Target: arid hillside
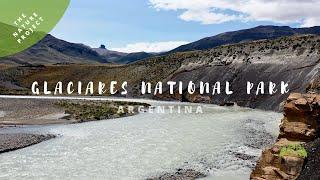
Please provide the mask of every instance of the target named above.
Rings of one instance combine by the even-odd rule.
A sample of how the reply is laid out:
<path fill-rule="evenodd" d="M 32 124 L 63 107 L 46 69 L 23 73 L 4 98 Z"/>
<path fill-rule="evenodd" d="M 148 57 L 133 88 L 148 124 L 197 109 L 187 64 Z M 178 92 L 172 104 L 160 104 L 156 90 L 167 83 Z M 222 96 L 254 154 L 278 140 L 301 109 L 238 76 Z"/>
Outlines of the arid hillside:
<path fill-rule="evenodd" d="M 274 95 L 246 95 L 246 85 L 247 80 L 256 84 L 262 81 L 266 83 L 270 81 L 279 84 L 281 81 L 288 82 L 289 86 L 291 92 L 319 92 L 320 72 L 319 74 L 320 60 L 320 36 L 306 35 L 304 36 L 298 36 L 286 37 L 274 40 L 265 40 L 222 46 L 212 49 L 201 51 L 197 51 L 174 53 L 164 56 L 153 57 L 130 65 L 73 65 L 29 66 L 2 66 L 0 72 L 0 85 L 2 94 L 31 93 L 29 89 L 33 81 L 41 82 L 45 81 L 49 82 L 50 87 L 54 88 L 55 84 L 59 81 L 67 82 L 72 81 L 80 81 L 84 82 L 93 81 L 97 82 L 102 81 L 107 83 L 113 80 L 120 82 L 127 81 L 130 86 L 128 96 L 133 97 L 141 97 L 139 90 L 141 81 L 156 82 L 161 81 L 165 82 L 170 80 L 187 82 L 192 81 L 196 83 L 201 81 L 213 83 L 219 81 L 223 83 L 228 80 L 232 85 L 233 95 L 193 95 L 191 96 L 187 94 L 171 96 L 166 93 L 158 97 L 146 96 L 152 98 L 170 100 L 213 103 L 219 104 L 227 102 L 235 102 L 240 105 L 255 108 L 274 110 L 279 110 L 280 104 L 287 98 L 288 94 L 282 95 L 278 93 Z"/>

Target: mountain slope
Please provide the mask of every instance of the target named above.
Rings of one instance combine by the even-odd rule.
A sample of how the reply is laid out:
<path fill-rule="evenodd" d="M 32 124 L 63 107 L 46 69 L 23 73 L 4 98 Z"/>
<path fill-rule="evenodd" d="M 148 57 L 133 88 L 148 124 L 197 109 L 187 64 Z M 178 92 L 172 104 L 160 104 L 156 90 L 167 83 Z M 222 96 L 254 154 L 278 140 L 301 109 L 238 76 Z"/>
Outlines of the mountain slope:
<path fill-rule="evenodd" d="M 105 59 L 96 52 L 93 50 L 88 46 L 81 44 L 72 43 L 62 40 L 56 38 L 50 35 L 47 35 L 46 38 L 45 38 L 38 43 L 37 46 L 33 47 L 33 49 L 38 48 L 44 47 L 48 47 L 61 53 L 75 58 L 79 58 L 84 59 L 101 62 L 105 62 Z"/>
<path fill-rule="evenodd" d="M 287 26 L 259 26 L 254 28 L 237 31 L 223 33 L 215 36 L 204 38 L 195 42 L 189 44 L 183 45 L 169 52 L 169 53 L 176 52 L 180 52 L 196 50 L 203 50 L 213 48 L 221 45 L 230 44 L 249 41 L 267 39 L 275 39 L 286 36 L 309 34 L 320 35 L 320 27 L 304 28 L 291 28 Z"/>
<path fill-rule="evenodd" d="M 55 38 L 51 35 L 47 35 L 46 37 L 30 48 L 24 51 L 8 57 L 0 58 L 0 63 L 3 64 L 26 65 L 35 64 L 52 64 L 85 63 L 105 63 L 108 61 L 104 57 L 100 55 L 89 47 L 81 44 L 72 43 Z"/>
<path fill-rule="evenodd" d="M 0 59 L 2 64 L 60 64 L 77 63 L 81 64 L 86 63 L 104 63 L 109 62 L 119 64 L 133 63 L 150 57 L 155 56 L 155 54 L 142 52 L 130 54 L 112 51 L 101 48 L 97 48 L 93 49 L 87 46 L 80 44 L 70 43 L 56 38 L 50 35 L 48 35 L 37 44 L 21 53 L 8 57 Z M 259 26 L 259 27 L 220 34 L 216 36 L 205 38 L 189 44 L 181 46 L 171 51 L 161 54 L 163 55 L 167 55 L 171 53 L 198 50 L 203 50 L 212 48 L 227 44 L 233 44 L 241 42 L 246 42 L 255 40 L 270 39 L 275 39 L 280 37 L 304 34 L 313 34 L 320 35 L 320 27 L 304 28 L 291 28 L 287 26 Z"/>

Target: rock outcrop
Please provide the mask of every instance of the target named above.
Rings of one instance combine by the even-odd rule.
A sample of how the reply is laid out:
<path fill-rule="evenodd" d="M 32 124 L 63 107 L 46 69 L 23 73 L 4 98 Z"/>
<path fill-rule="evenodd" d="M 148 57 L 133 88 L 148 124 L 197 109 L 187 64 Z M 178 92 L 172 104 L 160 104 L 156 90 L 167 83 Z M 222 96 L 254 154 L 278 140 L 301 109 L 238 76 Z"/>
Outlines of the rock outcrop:
<path fill-rule="evenodd" d="M 306 158 L 301 155 L 279 155 L 283 148 L 295 144 L 303 144 L 313 141 L 318 137 L 319 133 L 320 107 L 320 95 L 312 94 L 306 94 L 304 95 L 296 93 L 292 93 L 288 98 L 284 108 L 284 117 L 280 126 L 280 134 L 276 143 L 271 148 L 264 151 L 254 170 L 251 175 L 251 179 L 255 180 L 270 179 L 296 179 L 299 175 L 303 168 Z"/>

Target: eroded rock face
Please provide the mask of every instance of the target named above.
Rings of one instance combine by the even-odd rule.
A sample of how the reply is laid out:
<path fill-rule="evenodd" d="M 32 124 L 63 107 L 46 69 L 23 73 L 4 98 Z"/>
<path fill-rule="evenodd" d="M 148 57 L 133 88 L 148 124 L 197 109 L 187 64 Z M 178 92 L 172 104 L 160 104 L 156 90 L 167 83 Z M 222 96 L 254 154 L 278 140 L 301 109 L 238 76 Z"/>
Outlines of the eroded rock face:
<path fill-rule="evenodd" d="M 221 94 L 211 94 L 187 96 L 185 100 L 192 102 L 208 102 L 216 104 L 222 104 L 225 102 L 234 102 L 240 106 L 269 110 L 280 111 L 283 109 L 282 102 L 285 101 L 289 94 L 281 94 L 279 85 L 283 82 L 288 82 L 288 88 L 292 91 L 302 93 L 311 92 L 320 93 L 320 41 L 319 37 L 306 37 L 286 38 L 276 41 L 261 41 L 225 46 L 213 49 L 190 53 L 172 54 L 166 59 L 171 59 L 170 62 L 177 62 L 182 63 L 169 76 L 164 79 L 164 82 L 169 81 L 188 83 L 191 81 L 196 84 L 196 91 L 199 90 L 199 82 L 207 82 L 213 85 L 217 82 L 221 82 L 222 86 L 227 81 L 230 83 L 233 94 L 227 96 L 224 92 L 226 88 L 221 86 Z M 255 91 L 257 86 L 261 82 L 267 83 L 272 82 L 277 84 L 277 93 L 273 95 L 265 94 L 256 95 Z M 163 97 L 167 100 L 177 100 L 182 99 L 187 95 L 168 95 L 168 91 L 164 91 Z M 247 81 L 253 83 L 254 87 L 251 94 L 247 94 Z M 188 88 L 184 85 L 183 90 Z M 300 47 L 301 43 L 305 45 Z M 174 60 L 172 56 L 176 57 Z M 298 102 L 303 104 L 304 102 Z"/>
<path fill-rule="evenodd" d="M 284 108 L 284 119 L 282 120 L 282 124 L 280 128 L 280 134 L 279 138 L 285 138 L 289 140 L 300 141 L 306 142 L 314 140 L 316 138 L 319 126 L 318 122 L 319 118 L 320 110 L 320 95 L 311 94 L 303 95 L 294 93 L 289 96 L 286 104 Z"/>
<path fill-rule="evenodd" d="M 320 95 L 312 94 L 306 94 L 304 95 L 296 93 L 292 93 L 288 98 L 286 103 L 284 107 L 284 117 L 280 126 L 280 134 L 277 141 L 271 148 L 264 151 L 254 170 L 251 175 L 251 179 L 255 180 L 268 179 L 296 179 L 299 175 L 304 166 L 305 159 L 301 157 L 289 156 L 280 157 L 281 148 L 290 144 L 303 144 L 315 140 L 319 135 L 320 106 Z"/>

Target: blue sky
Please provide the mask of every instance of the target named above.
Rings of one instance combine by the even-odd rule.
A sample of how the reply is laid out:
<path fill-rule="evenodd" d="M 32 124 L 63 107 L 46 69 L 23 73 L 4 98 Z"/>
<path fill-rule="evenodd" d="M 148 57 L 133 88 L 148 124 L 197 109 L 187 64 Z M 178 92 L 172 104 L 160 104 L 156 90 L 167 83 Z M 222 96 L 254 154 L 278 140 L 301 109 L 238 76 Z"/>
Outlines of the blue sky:
<path fill-rule="evenodd" d="M 251 4 L 242 3 L 245 0 L 223 0 L 219 1 L 213 0 L 111 0 L 71 0 L 71 3 L 66 13 L 62 19 L 51 33 L 57 37 L 71 42 L 82 43 L 94 47 L 104 44 L 110 49 L 129 52 L 138 51 L 165 51 L 185 43 L 195 41 L 202 38 L 224 32 L 254 27 L 260 25 L 288 25 L 296 27 L 306 25 L 315 25 L 319 22 L 316 18 L 306 12 L 296 13 L 293 16 L 291 12 L 287 14 L 281 11 L 276 17 L 271 15 L 280 10 L 281 4 L 270 4 L 269 11 L 259 6 L 265 4 L 264 0 L 246 0 L 251 2 Z M 298 1 L 282 0 L 287 2 L 292 6 L 309 8 L 309 4 L 302 4 Z M 233 6 L 237 3 L 241 4 L 237 6 Z"/>

